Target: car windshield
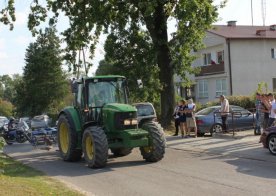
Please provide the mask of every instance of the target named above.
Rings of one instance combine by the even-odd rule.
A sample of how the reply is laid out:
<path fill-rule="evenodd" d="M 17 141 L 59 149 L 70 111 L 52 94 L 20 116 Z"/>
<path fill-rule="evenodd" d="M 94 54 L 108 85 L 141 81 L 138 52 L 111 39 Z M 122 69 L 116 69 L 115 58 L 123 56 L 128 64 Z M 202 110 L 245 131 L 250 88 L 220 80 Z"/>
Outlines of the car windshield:
<path fill-rule="evenodd" d="M 219 108 L 213 107 L 210 107 L 206 108 L 196 113 L 196 115 L 208 115 L 218 109 Z"/>
<path fill-rule="evenodd" d="M 110 103 L 127 103 L 126 91 L 124 87 L 122 79 L 118 81 L 107 81 L 93 82 L 89 83 L 89 89 L 88 98 L 89 106 L 92 107 L 101 107 L 105 104 Z"/>
<path fill-rule="evenodd" d="M 148 116 L 153 115 L 155 114 L 152 106 L 150 105 L 135 105 L 135 106 L 137 109 L 137 116 Z"/>

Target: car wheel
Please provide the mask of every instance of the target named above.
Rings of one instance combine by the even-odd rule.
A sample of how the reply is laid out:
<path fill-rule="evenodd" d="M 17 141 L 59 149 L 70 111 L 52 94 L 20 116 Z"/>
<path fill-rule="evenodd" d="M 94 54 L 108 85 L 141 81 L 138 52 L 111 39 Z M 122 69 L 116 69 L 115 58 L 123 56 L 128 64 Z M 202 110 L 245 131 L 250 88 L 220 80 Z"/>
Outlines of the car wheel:
<path fill-rule="evenodd" d="M 211 129 L 210 132 L 211 136 L 215 133 L 221 133 L 222 131 L 222 125 L 218 124 L 214 124 Z"/>
<path fill-rule="evenodd" d="M 268 139 L 268 148 L 271 154 L 276 155 L 276 135 L 271 135 Z"/>

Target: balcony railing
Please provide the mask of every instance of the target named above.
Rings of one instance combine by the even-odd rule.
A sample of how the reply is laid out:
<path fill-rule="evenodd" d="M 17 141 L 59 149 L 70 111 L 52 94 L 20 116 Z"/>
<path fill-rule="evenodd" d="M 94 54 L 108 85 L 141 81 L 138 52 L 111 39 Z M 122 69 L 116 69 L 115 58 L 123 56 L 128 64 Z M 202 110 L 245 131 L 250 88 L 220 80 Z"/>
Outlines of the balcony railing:
<path fill-rule="evenodd" d="M 197 77 L 200 76 L 212 75 L 225 73 L 224 64 L 225 63 L 222 63 L 218 64 L 213 64 L 199 67 L 201 68 L 201 69 L 199 73 L 194 75 Z"/>

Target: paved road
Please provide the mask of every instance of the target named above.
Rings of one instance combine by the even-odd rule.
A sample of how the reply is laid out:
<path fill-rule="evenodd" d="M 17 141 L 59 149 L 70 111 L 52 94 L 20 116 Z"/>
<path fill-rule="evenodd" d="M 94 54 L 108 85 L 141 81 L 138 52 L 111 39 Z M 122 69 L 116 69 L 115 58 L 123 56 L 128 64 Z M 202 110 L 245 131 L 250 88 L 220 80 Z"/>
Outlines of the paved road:
<path fill-rule="evenodd" d="M 48 152 L 44 150 L 34 149 L 29 144 L 17 144 L 5 147 L 5 152 L 11 156 L 42 171 L 53 177 L 65 182 L 70 186 L 84 191 L 88 195 L 116 195 L 120 196 L 129 195 L 162 195 L 166 196 L 183 195 L 193 196 L 202 195 L 218 196 L 223 195 L 275 195 L 276 173 L 276 157 L 270 155 L 267 149 L 263 149 L 258 142 L 258 137 L 254 136 L 241 137 L 237 139 L 227 136 L 222 138 L 218 137 L 191 138 L 185 139 L 174 137 L 168 137 L 168 146 L 165 158 L 160 162 L 152 164 L 145 163 L 142 159 L 138 150 L 134 150 L 132 154 L 128 156 L 114 159 L 110 157 L 107 168 L 101 169 L 90 169 L 86 167 L 85 162 L 70 163 L 64 162 L 60 159 L 58 153 L 54 149 Z"/>

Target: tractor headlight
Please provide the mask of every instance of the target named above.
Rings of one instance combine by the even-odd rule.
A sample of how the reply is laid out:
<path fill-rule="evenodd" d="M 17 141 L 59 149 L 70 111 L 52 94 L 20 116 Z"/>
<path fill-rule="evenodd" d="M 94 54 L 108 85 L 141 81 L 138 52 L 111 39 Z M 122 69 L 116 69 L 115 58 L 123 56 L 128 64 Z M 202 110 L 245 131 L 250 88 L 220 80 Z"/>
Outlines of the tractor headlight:
<path fill-rule="evenodd" d="M 137 125 L 138 123 L 137 119 L 126 119 L 125 121 L 124 119 L 124 124 L 125 126 L 130 125 Z"/>

